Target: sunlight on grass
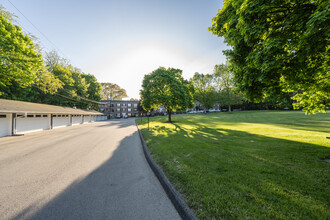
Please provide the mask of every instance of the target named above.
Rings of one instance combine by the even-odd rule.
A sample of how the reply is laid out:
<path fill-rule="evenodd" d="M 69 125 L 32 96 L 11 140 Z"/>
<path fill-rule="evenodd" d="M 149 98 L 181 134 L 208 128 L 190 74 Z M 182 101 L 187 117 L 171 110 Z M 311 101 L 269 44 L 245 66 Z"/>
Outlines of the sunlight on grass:
<path fill-rule="evenodd" d="M 148 132 L 146 120 L 137 120 L 153 157 L 162 168 L 171 181 L 182 194 L 189 205 L 201 219 L 244 219 L 248 218 L 257 219 L 326 219 L 330 217 L 329 206 L 330 184 L 330 164 L 325 162 L 323 158 L 330 158 L 330 140 L 325 138 L 330 135 L 330 117 L 326 114 L 306 116 L 301 112 L 286 111 L 282 112 L 272 111 L 248 111 L 231 114 L 221 113 L 190 115 L 173 115 L 174 124 L 164 123 L 167 119 L 166 117 L 156 117 L 150 119 L 150 128 Z"/>

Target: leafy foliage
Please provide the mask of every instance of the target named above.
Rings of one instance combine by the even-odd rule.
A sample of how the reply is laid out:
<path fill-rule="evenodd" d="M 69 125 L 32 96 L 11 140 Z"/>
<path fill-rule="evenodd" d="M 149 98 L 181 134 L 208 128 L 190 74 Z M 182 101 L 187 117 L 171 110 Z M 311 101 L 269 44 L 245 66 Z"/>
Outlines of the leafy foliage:
<path fill-rule="evenodd" d="M 102 88 L 101 97 L 102 99 L 107 100 L 123 100 L 121 99 L 127 97 L 127 95 L 126 90 L 120 87 L 119 85 L 111 83 L 101 83 Z"/>
<path fill-rule="evenodd" d="M 195 101 L 197 101 L 203 105 L 206 109 L 209 109 L 213 107 L 216 101 L 216 93 L 215 89 L 213 85 L 213 76 L 210 74 L 205 74 L 207 75 L 201 74 L 196 72 L 192 78 L 191 77 L 190 81 L 194 87 L 195 92 L 193 96 Z"/>
<path fill-rule="evenodd" d="M 297 94 L 292 98 L 296 101 L 295 108 L 301 108 L 308 113 L 324 112 L 330 101 L 329 44 L 330 30 L 328 26 L 330 19 L 330 5 L 328 1 L 320 0 L 313 1 L 309 0 L 280 0 L 271 1 L 255 0 L 225 0 L 223 7 L 213 19 L 210 31 L 214 34 L 225 37 L 226 42 L 233 48 L 224 52 L 230 60 L 235 76 L 235 82 L 239 89 L 251 100 L 261 101 L 265 95 L 270 96 L 277 96 L 284 92 L 294 92 Z"/>
<path fill-rule="evenodd" d="M 231 106 L 235 104 L 239 104 L 242 103 L 243 98 L 242 94 L 241 94 L 237 92 L 235 87 L 234 86 L 234 78 L 233 74 L 230 70 L 230 67 L 228 62 L 227 64 L 215 65 L 214 70 L 214 76 L 217 88 L 218 95 L 218 99 L 222 106 L 228 106 L 228 109 L 230 113 L 231 111 Z"/>
<path fill-rule="evenodd" d="M 102 89 L 101 84 L 97 82 L 97 80 L 95 76 L 91 74 L 81 74 L 81 77 L 85 79 L 85 81 L 88 85 L 87 90 L 87 98 L 93 100 L 98 101 L 98 103 L 101 99 L 101 93 Z M 91 109 L 98 110 L 99 106 L 98 104 L 90 102 L 87 108 Z"/>
<path fill-rule="evenodd" d="M 43 102 L 45 94 L 54 94 L 62 85 L 60 81 L 51 73 L 45 68 L 42 58 L 40 46 L 36 43 L 34 43 L 32 39 L 37 40 L 34 36 L 25 35 L 22 31 L 21 28 L 13 24 L 14 20 L 10 13 L 5 11 L 3 7 L 0 7 L 0 37 L 0 56 L 1 60 L 0 67 L 0 96 L 3 98 L 39 102 Z"/>
<path fill-rule="evenodd" d="M 68 60 L 61 58 L 55 50 L 45 54 L 45 61 L 43 61 L 41 53 L 42 53 L 41 47 L 39 46 L 35 37 L 31 35 L 26 35 L 22 32 L 21 28 L 13 24 L 13 19 L 11 14 L 7 12 L 0 5 L 0 97 L 10 99 L 34 102 L 49 104 L 66 106 L 98 110 L 98 105 L 97 103 L 100 99 L 101 86 L 93 75 L 83 73 L 78 69 L 71 66 Z"/>
<path fill-rule="evenodd" d="M 35 46 L 30 38 L 22 32 L 21 28 L 17 26 L 12 23 L 12 19 L 9 13 L 5 12 L 1 7 L 0 10 L 0 55 L 0 90 L 1 88 L 0 95 L 4 88 L 13 84 L 12 82 L 12 78 L 19 79 L 16 86 L 25 87 L 29 86 L 36 81 L 37 72 L 42 68 L 43 64 L 42 56 L 35 51 Z"/>
<path fill-rule="evenodd" d="M 149 111 L 153 108 L 156 109 L 160 107 L 160 106 L 164 106 L 168 112 L 169 122 L 171 122 L 171 113 L 177 109 L 184 109 L 193 107 L 193 86 L 189 84 L 189 82 L 182 77 L 182 70 L 173 68 L 168 68 L 160 67 L 151 73 L 145 75 L 142 84 L 142 89 L 140 92 L 142 99 L 142 105 L 145 110 Z"/>

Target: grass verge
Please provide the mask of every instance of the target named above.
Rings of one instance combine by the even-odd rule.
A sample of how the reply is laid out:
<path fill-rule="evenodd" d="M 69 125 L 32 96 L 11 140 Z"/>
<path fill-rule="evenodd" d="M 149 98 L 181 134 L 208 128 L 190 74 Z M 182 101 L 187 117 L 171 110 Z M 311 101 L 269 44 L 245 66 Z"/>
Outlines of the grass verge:
<path fill-rule="evenodd" d="M 325 138 L 330 135 L 330 118 L 328 114 L 321 114 L 306 116 L 303 112 L 289 111 L 246 111 L 248 112 L 198 114 L 194 115 L 173 115 L 174 124 L 166 123 L 168 117 L 158 117 L 150 118 L 150 130 L 148 131 L 147 119 L 137 120 L 154 160 L 160 165 L 168 177 L 200 219 L 326 219 L 330 219 L 330 165 L 324 158 L 330 159 L 330 139 Z"/>

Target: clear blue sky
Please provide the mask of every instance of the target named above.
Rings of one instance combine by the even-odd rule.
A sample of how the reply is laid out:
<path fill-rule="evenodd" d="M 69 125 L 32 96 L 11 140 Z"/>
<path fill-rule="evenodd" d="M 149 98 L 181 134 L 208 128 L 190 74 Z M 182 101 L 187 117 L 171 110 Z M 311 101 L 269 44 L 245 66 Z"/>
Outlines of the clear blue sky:
<path fill-rule="evenodd" d="M 161 66 L 179 68 L 183 70 L 183 76 L 188 80 L 195 72 L 206 73 L 212 73 L 215 64 L 224 63 L 226 59 L 222 52 L 226 47 L 223 39 L 211 34 L 208 29 L 211 25 L 211 20 L 222 6 L 222 1 L 218 0 L 31 0 L 27 1 L 19 0 L 10 0 L 29 20 L 55 44 L 56 48 L 41 35 L 7 0 L 2 0 L 1 4 L 10 12 L 18 16 L 17 20 L 25 32 L 27 31 L 38 37 L 45 51 L 60 48 L 60 55 L 70 60 L 73 65 L 79 68 L 84 72 L 94 74 L 99 82 L 109 82 L 116 83 L 127 90 L 129 97 L 138 98 L 142 80 L 144 75 Z"/>

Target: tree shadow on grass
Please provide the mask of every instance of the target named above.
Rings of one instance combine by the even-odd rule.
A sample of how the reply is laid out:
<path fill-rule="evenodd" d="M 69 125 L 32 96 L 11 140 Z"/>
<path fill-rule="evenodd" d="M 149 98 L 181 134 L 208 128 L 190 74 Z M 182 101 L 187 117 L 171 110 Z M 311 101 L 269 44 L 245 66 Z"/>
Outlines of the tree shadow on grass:
<path fill-rule="evenodd" d="M 301 112 L 288 111 L 261 111 L 263 112 L 255 111 L 247 111 L 245 112 L 235 112 L 231 115 L 224 113 L 214 113 L 206 115 L 206 119 L 212 123 L 226 122 L 227 123 L 250 123 L 265 124 L 281 126 L 281 127 L 309 131 L 315 131 L 319 132 L 330 133 L 330 119 L 329 114 L 324 114 L 320 113 L 316 115 L 305 115 Z"/>
<path fill-rule="evenodd" d="M 330 155 L 330 149 L 322 146 L 253 134 L 241 131 L 226 129 L 213 129 L 200 125 L 191 129 L 183 128 L 183 124 L 176 123 L 170 128 L 166 126 L 153 126 L 149 131 L 142 129 L 147 140 L 151 153 L 180 191 L 187 196 L 187 202 L 195 211 L 200 218 L 245 218 L 260 219 L 281 218 L 290 219 L 295 218 L 320 219 L 330 217 L 329 207 L 330 201 L 328 196 L 330 192 L 328 185 L 330 181 L 330 165 L 320 159 Z"/>

